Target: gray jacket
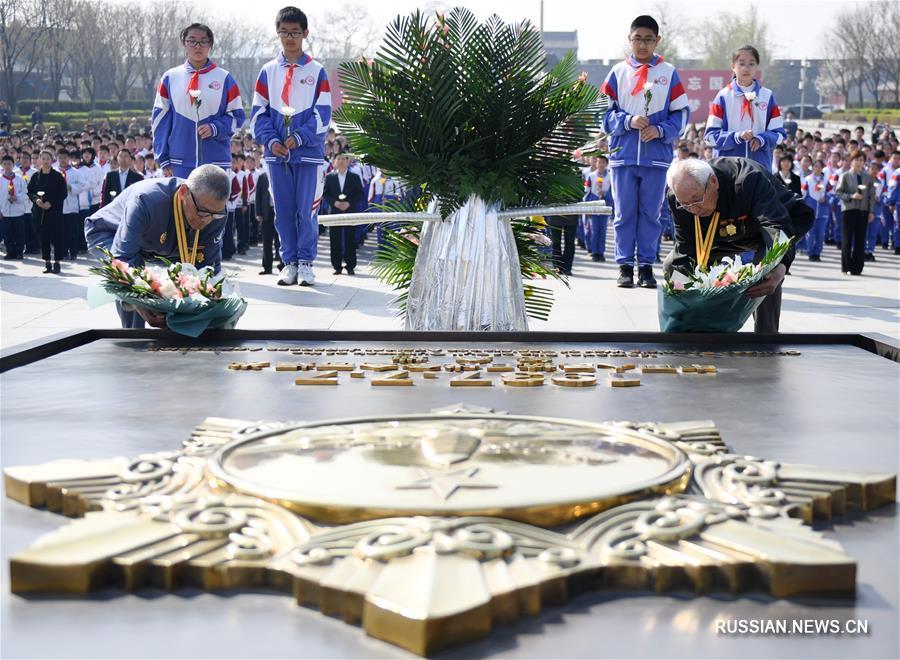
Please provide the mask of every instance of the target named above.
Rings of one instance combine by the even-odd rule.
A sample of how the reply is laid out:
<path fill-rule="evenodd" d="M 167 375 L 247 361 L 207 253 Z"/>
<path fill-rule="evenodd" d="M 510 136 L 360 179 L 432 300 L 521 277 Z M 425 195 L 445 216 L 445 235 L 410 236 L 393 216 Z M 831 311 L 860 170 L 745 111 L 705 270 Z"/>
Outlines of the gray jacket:
<path fill-rule="evenodd" d="M 841 201 L 841 211 L 860 210 L 873 213 L 876 202 L 875 182 L 869 174 L 863 170 L 858 175 L 849 170 L 843 173 L 834 192 Z M 850 196 L 859 191 L 864 197 L 860 200 L 853 200 Z M 858 186 L 866 186 L 861 191 Z"/>

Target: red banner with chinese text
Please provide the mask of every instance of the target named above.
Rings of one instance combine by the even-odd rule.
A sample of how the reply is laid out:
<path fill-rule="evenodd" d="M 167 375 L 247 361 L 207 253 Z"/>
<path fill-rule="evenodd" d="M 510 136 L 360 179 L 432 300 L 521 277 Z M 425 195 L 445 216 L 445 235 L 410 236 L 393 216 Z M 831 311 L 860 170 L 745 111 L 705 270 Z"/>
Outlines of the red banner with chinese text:
<path fill-rule="evenodd" d="M 730 82 L 733 74 L 730 70 L 703 70 L 679 69 L 678 72 L 690 103 L 691 113 L 689 122 L 704 125 L 708 117 L 710 105 L 718 92 Z"/>

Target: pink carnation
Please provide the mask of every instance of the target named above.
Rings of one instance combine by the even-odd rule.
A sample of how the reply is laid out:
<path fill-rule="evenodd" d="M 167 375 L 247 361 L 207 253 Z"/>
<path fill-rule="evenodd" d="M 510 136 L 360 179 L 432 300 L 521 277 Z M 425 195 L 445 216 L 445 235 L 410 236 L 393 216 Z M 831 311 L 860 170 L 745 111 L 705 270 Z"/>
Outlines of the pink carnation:
<path fill-rule="evenodd" d="M 177 283 L 180 288 L 184 290 L 190 295 L 198 292 L 200 288 L 200 283 L 199 279 L 190 275 L 185 273 L 179 274 Z"/>
<path fill-rule="evenodd" d="M 737 281 L 733 274 L 729 272 L 725 274 L 721 281 L 721 286 L 726 286 L 734 283 Z"/>
<path fill-rule="evenodd" d="M 680 282 L 674 282 L 673 285 L 673 289 L 676 291 L 684 291 L 685 289 L 684 283 Z"/>

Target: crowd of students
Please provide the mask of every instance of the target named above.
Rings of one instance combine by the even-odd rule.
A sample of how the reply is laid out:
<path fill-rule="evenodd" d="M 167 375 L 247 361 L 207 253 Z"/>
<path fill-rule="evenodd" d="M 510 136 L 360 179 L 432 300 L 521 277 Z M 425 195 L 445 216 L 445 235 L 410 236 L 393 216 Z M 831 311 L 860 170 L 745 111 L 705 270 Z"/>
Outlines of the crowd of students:
<path fill-rule="evenodd" d="M 149 125 L 86 125 L 82 132 L 63 133 L 39 126 L 0 137 L 0 155 L 8 188 L 0 203 L 7 261 L 40 252 L 48 273 L 61 272 L 60 262 L 85 255 L 84 220 L 128 187 L 143 180 L 171 176 L 185 177 L 200 164 L 216 164 L 227 171 L 231 184 L 221 256 L 226 262 L 262 244 L 262 274 L 278 272 L 278 285 L 313 285 L 320 214 L 362 211 L 403 195 L 403 182 L 354 158 L 346 139 L 331 128 L 330 85 L 324 68 L 302 50 L 308 31 L 306 15 L 295 7 L 284 7 L 276 17 L 276 33 L 282 45 L 279 55 L 262 67 L 254 88 L 249 117 L 234 78 L 210 59 L 214 33 L 207 25 L 191 24 L 180 35 L 187 61 L 167 71 L 160 81 Z M 857 219 L 849 239 L 845 214 L 864 185 L 855 165 L 857 192 L 840 193 L 853 162 L 859 160 L 874 189 L 875 206 L 865 221 L 863 259 L 873 261 L 876 244 L 900 254 L 900 224 L 896 215 L 900 158 L 896 134 L 888 130 L 866 137 L 863 127 L 831 133 L 801 130 L 790 114 L 783 119 L 773 93 L 758 82 L 759 53 L 750 45 L 736 50 L 732 57 L 733 80 L 714 99 L 705 128 L 689 125 L 687 97 L 675 69 L 653 51 L 659 39 L 657 23 L 644 15 L 631 26 L 632 54 L 612 70 L 600 90 L 613 101 L 604 121 L 602 148 L 614 148 L 610 157 L 581 158 L 586 200 L 604 199 L 614 213 L 613 236 L 620 286 L 633 287 L 634 265 L 638 264 L 639 286 L 656 287 L 651 265 L 659 261 L 662 240 L 673 237 L 671 210 L 665 202 L 665 174 L 673 159 L 742 156 L 768 167 L 815 210 L 817 224 L 799 246 L 812 261 L 819 261 L 825 245 L 849 243 L 849 256 L 861 252 Z M 571 275 L 576 242 L 596 261 L 606 261 L 609 215 L 545 218 L 557 269 Z M 367 238 L 368 226 L 330 228 L 331 258 L 335 273 L 355 273 L 357 247 Z M 860 269 L 846 257 L 841 270 L 854 272 Z"/>

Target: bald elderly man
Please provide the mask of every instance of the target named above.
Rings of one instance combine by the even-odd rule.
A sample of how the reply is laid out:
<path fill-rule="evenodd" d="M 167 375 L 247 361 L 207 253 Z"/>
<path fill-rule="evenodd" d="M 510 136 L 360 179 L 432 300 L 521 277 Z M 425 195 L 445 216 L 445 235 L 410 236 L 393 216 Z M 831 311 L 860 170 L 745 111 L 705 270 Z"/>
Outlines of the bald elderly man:
<path fill-rule="evenodd" d="M 217 273 L 220 268 L 223 235 L 227 214 L 225 206 L 230 193 L 230 179 L 220 167 L 207 164 L 194 169 L 186 180 L 173 177 L 144 180 L 128 187 L 111 202 L 86 219 L 85 234 L 88 246 L 96 256 L 101 256 L 96 248 L 106 248 L 117 258 L 135 267 L 154 262 L 162 264 L 161 258 L 174 262 L 180 261 L 175 223 L 175 204 L 179 204 L 185 220 L 188 246 L 194 246 L 195 235 L 199 232 L 197 268 L 212 267 Z M 155 327 L 164 327 L 166 316 L 147 310 L 116 303 L 123 328 L 143 328 L 145 321 Z"/>
<path fill-rule="evenodd" d="M 719 226 L 716 230 L 709 265 L 715 264 L 724 257 L 752 252 L 757 263 L 782 232 L 799 240 L 812 226 L 814 218 L 811 208 L 777 181 L 771 173 L 750 158 L 715 158 L 707 162 L 697 159 L 677 160 L 667 172 L 668 200 L 675 226 L 675 246 L 664 262 L 664 271 L 669 274 L 675 269 L 690 273 L 696 265 L 695 216 L 700 217 L 701 233 L 707 231 L 715 213 L 719 212 Z M 760 283 L 746 291 L 749 297 L 766 297 L 754 314 L 755 333 L 777 333 L 779 328 L 783 279 L 796 253 L 792 246 L 780 264 Z"/>

